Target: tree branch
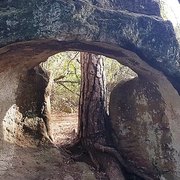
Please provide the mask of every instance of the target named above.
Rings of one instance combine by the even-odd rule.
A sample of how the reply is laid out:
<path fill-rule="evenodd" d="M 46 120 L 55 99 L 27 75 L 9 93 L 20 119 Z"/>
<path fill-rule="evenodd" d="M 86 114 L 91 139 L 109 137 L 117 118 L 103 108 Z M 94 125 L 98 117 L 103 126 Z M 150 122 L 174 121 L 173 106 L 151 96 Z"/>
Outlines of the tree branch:
<path fill-rule="evenodd" d="M 76 84 L 80 84 L 80 81 L 73 81 L 68 80 L 64 81 L 55 81 L 55 83 L 69 83 Z"/>
<path fill-rule="evenodd" d="M 54 79 L 54 83 L 55 82 L 66 77 L 65 75 L 60 75 L 60 76 Z"/>
<path fill-rule="evenodd" d="M 69 68 L 71 61 L 72 61 L 78 56 L 79 52 L 77 52 L 72 59 L 69 55 L 68 53 L 68 55 L 70 59 L 68 62 L 67 67 L 67 71 L 69 72 Z M 68 74 L 69 74 L 70 73 L 68 73 Z"/>
<path fill-rule="evenodd" d="M 78 95 L 76 96 L 81 96 L 77 93 L 74 93 L 73 91 L 63 84 L 64 83 L 59 82 L 60 86 L 61 85 L 66 89 L 72 93 Z"/>

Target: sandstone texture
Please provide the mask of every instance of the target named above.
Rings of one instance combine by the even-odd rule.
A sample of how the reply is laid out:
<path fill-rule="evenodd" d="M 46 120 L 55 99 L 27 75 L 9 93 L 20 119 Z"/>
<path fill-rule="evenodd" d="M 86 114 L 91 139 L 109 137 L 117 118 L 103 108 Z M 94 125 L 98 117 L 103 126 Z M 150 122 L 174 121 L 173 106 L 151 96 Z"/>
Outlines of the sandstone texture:
<path fill-rule="evenodd" d="M 113 138 L 115 145 L 122 155 L 128 165 L 146 174 L 153 179 L 180 179 L 179 169 L 180 165 L 179 164 L 179 132 L 178 132 L 180 113 L 180 100 L 179 96 L 173 87 L 168 85 L 168 81 L 165 79 L 159 79 L 161 83 L 150 81 L 147 79 L 140 77 L 129 81 L 118 84 L 111 93 L 110 106 L 110 115 L 112 123 L 113 133 L 114 131 Z"/>
<path fill-rule="evenodd" d="M 12 105 L 10 109 L 7 111 L 6 115 L 3 120 L 3 129 L 4 139 L 9 142 L 17 144 L 21 146 L 27 146 L 31 147 L 38 146 L 39 144 L 47 141 L 49 137 L 49 114 L 51 113 L 50 100 L 51 85 L 49 72 L 45 71 L 40 65 L 36 67 L 31 69 L 26 73 L 22 76 L 20 76 L 18 88 L 16 95 L 16 104 Z"/>
<path fill-rule="evenodd" d="M 165 21 L 160 15 L 163 1 L 133 1 L 116 1 L 111 2 L 107 0 L 105 1 L 92 1 L 88 2 L 84 1 L 67 1 L 59 0 L 51 2 L 42 0 L 40 1 L 32 0 L 27 3 L 26 1 L 7 1 L 3 0 L 0 5 L 1 9 L 0 23 L 1 27 L 0 34 L 0 46 L 2 47 L 11 43 L 39 39 L 55 39 L 59 41 L 79 41 L 92 43 L 97 42 L 116 45 L 137 53 L 143 60 L 160 69 L 167 74 L 179 78 L 180 74 L 179 69 L 179 44 L 176 37 L 177 34 L 173 25 L 170 21 Z M 171 12 L 175 12 L 171 7 Z M 165 20 L 169 20 L 168 16 Z M 177 2 L 176 0 L 172 2 Z M 114 8 L 119 8 L 115 10 Z"/>
<path fill-rule="evenodd" d="M 129 67 L 138 74 L 139 78 L 120 85 L 113 90 L 110 108 L 112 120 L 112 125 L 115 132 L 114 139 L 117 148 L 119 152 L 124 153 L 123 157 L 128 165 L 154 179 L 158 178 L 163 180 L 180 179 L 180 158 L 179 154 L 180 150 L 180 135 L 179 131 L 180 123 L 180 106 L 179 101 L 180 85 L 180 14 L 180 3 L 176 0 L 150 0 L 146 1 L 140 0 L 92 0 L 88 1 L 78 0 L 55 0 L 51 1 L 45 0 L 2 0 L 0 3 L 0 118 L 0 142 L 2 152 L 7 151 L 6 154 L 11 153 L 5 146 L 5 141 L 12 142 L 18 131 L 16 125 L 23 126 L 23 117 L 28 117 L 27 125 L 32 126 L 33 117 L 36 121 L 36 126 L 41 112 L 43 96 L 37 94 L 37 90 L 32 84 L 34 78 L 30 75 L 26 76 L 31 70 L 41 62 L 46 61 L 48 57 L 58 52 L 69 50 L 88 51 L 94 53 L 101 54 L 116 59 L 123 64 Z"/>
<path fill-rule="evenodd" d="M 14 151 L 12 153 L 7 155 L 8 150 L 0 154 L 0 158 L 3 163 L 0 163 L 0 179 L 5 180 L 33 180 L 37 179 L 42 180 L 77 180 L 75 179 L 82 180 L 96 180 L 99 178 L 95 178 L 100 174 L 96 174 L 90 167 L 90 166 L 82 162 L 77 162 L 70 161 L 66 153 L 55 148 L 50 148 L 46 149 L 42 148 L 37 149 L 31 148 L 14 147 L 9 145 L 8 148 Z M 101 174 L 99 180 L 102 178 L 106 180 Z"/>

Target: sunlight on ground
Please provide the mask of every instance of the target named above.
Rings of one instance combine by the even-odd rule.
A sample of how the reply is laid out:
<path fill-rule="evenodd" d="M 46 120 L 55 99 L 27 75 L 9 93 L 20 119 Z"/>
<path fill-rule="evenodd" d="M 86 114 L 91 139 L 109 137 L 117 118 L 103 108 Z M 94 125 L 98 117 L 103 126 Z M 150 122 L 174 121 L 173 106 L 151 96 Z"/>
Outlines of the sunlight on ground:
<path fill-rule="evenodd" d="M 65 113 L 55 113 L 57 114 L 52 114 L 52 118 L 51 127 L 54 139 L 54 143 L 58 146 L 61 146 L 72 143 L 74 139 L 75 139 L 77 135 L 78 121 L 78 117 L 77 113 L 69 113 L 71 114 Z"/>

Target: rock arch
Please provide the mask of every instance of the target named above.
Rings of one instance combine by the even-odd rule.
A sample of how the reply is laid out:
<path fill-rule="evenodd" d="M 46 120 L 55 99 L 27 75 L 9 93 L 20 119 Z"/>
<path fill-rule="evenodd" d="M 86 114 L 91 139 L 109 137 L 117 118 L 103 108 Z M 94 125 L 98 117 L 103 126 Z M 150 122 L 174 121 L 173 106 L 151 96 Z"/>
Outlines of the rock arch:
<path fill-rule="evenodd" d="M 180 161 L 178 155 L 180 148 L 178 128 L 180 124 L 179 120 L 180 114 L 179 110 L 180 104 L 178 92 L 180 92 L 180 88 L 178 84 L 180 81 L 180 71 L 179 66 L 180 56 L 180 52 L 177 28 L 169 21 L 165 21 L 161 16 L 161 11 L 162 1 L 133 1 L 131 5 L 125 1 L 115 1 L 114 4 L 108 0 L 104 0 L 103 3 L 99 1 L 72 1 L 68 2 L 63 0 L 47 1 L 40 1 L 32 0 L 28 2 L 19 0 L 15 2 L 11 1 L 3 1 L 0 3 L 1 7 L 0 22 L 0 88 L 0 112 L 0 120 L 11 118 L 13 122 L 12 111 L 16 114 L 16 108 L 12 105 L 16 104 L 16 99 L 19 80 L 27 70 L 46 60 L 51 55 L 57 52 L 69 50 L 82 50 L 102 54 L 115 59 L 128 66 L 141 76 L 147 81 L 155 83 L 160 90 L 164 91 L 167 86 L 169 91 L 163 94 L 173 98 L 168 102 L 175 114 L 174 118 L 170 119 L 169 125 L 173 139 L 171 143 L 174 153 L 172 157 L 176 159 L 171 170 L 174 179 L 179 176 Z M 1 132 L 0 137 L 3 143 L 3 123 L 1 123 Z M 176 103 L 172 102 L 175 97 Z"/>
<path fill-rule="evenodd" d="M 178 33 L 170 21 L 165 21 L 160 16 L 162 9 L 163 0 L 155 2 L 156 1 L 146 1 L 132 2 L 120 1 L 116 1 L 113 3 L 107 0 L 101 2 L 97 1 L 84 2 L 80 1 L 71 1 L 71 3 L 62 0 L 58 1 L 48 2 L 31 0 L 28 4 L 24 1 L 19 1 L 15 2 L 9 1 L 4 1 L 1 3 L 2 9 L 1 18 L 0 47 L 16 42 L 38 39 L 55 39 L 61 41 L 67 41 L 98 42 L 115 45 L 134 52 L 138 54 L 144 61 L 161 70 L 166 74 L 173 76 L 179 76 L 178 64 L 179 58 L 179 44 L 176 37 Z M 115 7 L 119 9 L 115 11 Z"/>

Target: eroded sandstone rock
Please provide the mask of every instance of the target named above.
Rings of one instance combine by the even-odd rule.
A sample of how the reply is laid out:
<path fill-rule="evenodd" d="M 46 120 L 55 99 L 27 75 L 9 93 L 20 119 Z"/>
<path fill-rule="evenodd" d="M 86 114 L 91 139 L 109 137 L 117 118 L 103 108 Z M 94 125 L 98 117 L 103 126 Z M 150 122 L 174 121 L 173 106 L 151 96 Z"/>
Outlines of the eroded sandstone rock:
<path fill-rule="evenodd" d="M 170 21 L 165 21 L 171 18 L 161 19 L 161 0 L 156 1 L 152 0 L 148 1 L 127 1 L 123 0 L 119 1 L 111 1 L 107 0 L 101 1 L 71 1 L 57 0 L 52 2 L 40 0 L 32 0 L 27 3 L 26 1 L 7 1 L 3 0 L 0 5 L 1 9 L 0 20 L 0 24 L 1 28 L 0 33 L 0 47 L 16 42 L 44 39 L 55 39 L 59 41 L 67 41 L 98 42 L 105 43 L 106 45 L 111 44 L 119 46 L 137 53 L 142 59 L 150 64 L 154 67 L 159 68 L 166 74 L 175 77 L 180 78 L 179 61 L 180 55 L 179 44 L 177 40 L 175 29 L 176 29 Z M 173 13 L 173 7 L 171 11 Z"/>
<path fill-rule="evenodd" d="M 135 100 L 130 99 L 126 99 L 135 104 L 131 108 L 134 116 L 138 109 L 140 114 L 128 125 L 138 131 L 137 140 L 133 139 L 134 147 L 136 154 L 139 159 L 129 153 L 128 155 L 132 160 L 132 166 L 140 171 L 156 178 L 161 176 L 168 180 L 175 179 L 178 174 L 180 163 L 178 154 L 180 150 L 179 135 L 179 124 L 177 112 L 179 111 L 179 97 L 172 86 L 167 88 L 167 82 L 163 80 L 161 84 L 159 80 L 156 87 L 152 79 L 159 75 L 154 72 L 153 68 L 163 71 L 180 93 L 180 70 L 179 66 L 180 60 L 180 53 L 178 37 L 179 27 L 179 18 L 174 19 L 178 22 L 173 25 L 171 16 L 164 16 L 163 12 L 172 12 L 174 18 L 176 14 L 173 7 L 166 5 L 162 7 L 162 2 L 169 2 L 162 0 L 151 0 L 147 1 L 133 0 L 119 0 L 112 1 L 106 0 L 76 1 L 56 0 L 52 1 L 36 0 L 19 0 L 15 1 L 7 0 L 0 1 L 0 112 L 0 130 L 0 139 L 4 142 L 6 135 L 3 130 L 6 126 L 3 120 L 6 116 L 13 125 L 16 119 L 10 111 L 19 104 L 21 110 L 25 107 L 30 110 L 25 112 L 32 115 L 40 112 L 40 108 L 36 104 L 32 112 L 27 96 L 22 96 L 27 99 L 25 105 L 21 107 L 21 102 L 16 101 L 20 94 L 23 95 L 23 91 L 21 91 L 21 77 L 26 75 L 27 70 L 44 61 L 51 55 L 59 51 L 72 50 L 83 50 L 105 55 L 116 59 L 133 69 L 136 73 L 142 77 L 154 77 L 149 81 L 145 82 L 137 81 L 140 85 L 139 90 L 143 87 L 150 87 L 148 94 L 143 91 L 147 98 L 142 98 L 146 104 L 137 104 Z M 154 115 L 148 111 L 153 110 L 153 105 L 148 106 L 149 101 L 156 107 L 155 111 L 159 109 L 161 113 Z M 151 101 L 148 97 L 153 93 L 152 88 L 154 88 L 155 94 L 159 100 L 154 99 Z M 128 128 L 123 126 L 122 132 L 118 135 L 124 137 L 123 133 L 128 133 Z M 121 152 L 121 139 L 116 138 L 117 146 Z M 147 120 L 143 124 L 137 117 Z M 148 130 L 150 138 L 145 138 L 147 134 L 144 130 Z M 141 107 L 145 111 L 149 112 L 143 115 Z M 125 111 L 125 117 L 132 115 Z M 138 88 L 134 82 L 134 89 Z M 173 0 L 169 3 L 173 3 L 178 0 Z M 169 172 L 164 172 L 163 168 Z M 178 3 L 176 8 L 179 9 Z M 141 148 L 140 152 L 136 151 Z M 129 94 L 133 93 L 129 90 Z M 164 113 L 165 115 L 159 116 Z"/>
<path fill-rule="evenodd" d="M 40 144 L 47 143 L 50 137 L 52 141 L 50 130 L 51 108 L 50 103 L 50 98 L 52 82 L 51 79 L 50 74 L 40 66 L 34 68 L 29 70 L 21 76 L 19 81 L 18 90 L 16 94 L 16 104 L 12 105 L 8 110 L 3 120 L 3 132 L 4 140 L 8 142 L 14 143 L 23 146 L 36 146 Z"/>
<path fill-rule="evenodd" d="M 110 115 L 112 122 L 112 126 L 114 133 L 113 137 L 117 148 L 125 160 L 129 167 L 131 167 L 147 175 L 153 179 L 166 179 L 168 180 L 173 179 L 177 180 L 180 178 L 179 167 L 180 163 L 179 152 L 179 144 L 180 134 L 178 131 L 179 127 L 178 127 L 180 116 L 180 99 L 177 93 L 167 80 L 160 79 L 161 83 L 150 81 L 145 78 L 140 77 L 117 85 L 112 92 L 110 103 Z M 178 125 L 174 126 L 175 122 Z"/>

